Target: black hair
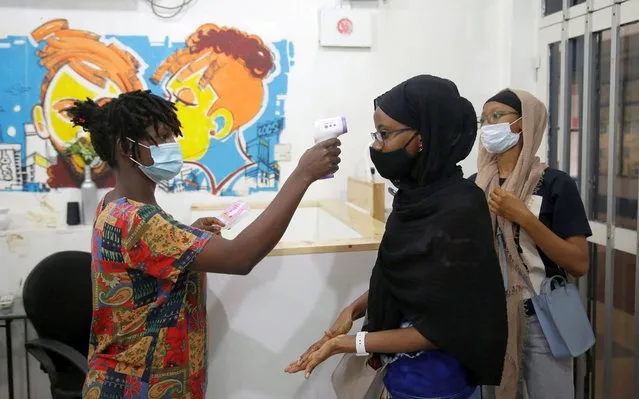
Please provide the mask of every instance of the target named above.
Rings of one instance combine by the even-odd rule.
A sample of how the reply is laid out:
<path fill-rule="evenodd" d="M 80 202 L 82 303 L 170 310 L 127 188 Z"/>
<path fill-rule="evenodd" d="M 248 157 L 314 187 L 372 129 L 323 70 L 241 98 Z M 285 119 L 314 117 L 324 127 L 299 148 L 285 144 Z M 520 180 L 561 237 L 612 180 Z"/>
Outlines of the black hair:
<path fill-rule="evenodd" d="M 501 91 L 494 96 L 487 100 L 486 103 L 491 102 L 497 102 L 509 106 L 514 109 L 515 109 L 518 114 L 522 116 L 522 104 L 519 98 L 514 92 L 509 89 L 506 89 Z"/>
<path fill-rule="evenodd" d="M 80 126 L 86 131 L 90 133 L 91 142 L 98 156 L 113 168 L 117 168 L 116 155 L 117 145 L 121 146 L 125 152 L 131 151 L 134 159 L 139 158 L 139 148 L 127 139 L 137 142 L 144 140 L 149 140 L 156 144 L 154 138 L 150 136 L 146 129 L 152 125 L 157 132 L 160 125 L 164 125 L 177 137 L 181 136 L 181 125 L 178 119 L 175 104 L 146 90 L 147 91 L 139 90 L 123 93 L 101 105 L 88 98 L 84 101 L 76 101 L 67 111 L 75 126 Z"/>

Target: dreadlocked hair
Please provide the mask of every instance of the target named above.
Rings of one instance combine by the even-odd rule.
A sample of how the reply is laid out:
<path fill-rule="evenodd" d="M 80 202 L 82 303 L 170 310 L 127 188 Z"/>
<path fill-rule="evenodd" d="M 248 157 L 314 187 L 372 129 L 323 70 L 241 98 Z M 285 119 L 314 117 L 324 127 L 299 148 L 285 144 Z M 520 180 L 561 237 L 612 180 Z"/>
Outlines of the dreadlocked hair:
<path fill-rule="evenodd" d="M 181 136 L 181 125 L 176 114 L 177 108 L 173 103 L 146 90 L 147 91 L 138 90 L 130 92 L 123 93 L 101 105 L 88 98 L 84 101 L 76 101 L 67 111 L 70 116 L 74 126 L 80 126 L 85 131 L 90 133 L 90 141 L 98 156 L 112 168 L 117 168 L 116 155 L 117 145 L 121 146 L 124 151 L 131 154 L 136 161 L 139 157 L 139 148 L 130 141 L 137 142 L 148 140 L 156 144 L 155 140 L 146 129 L 152 125 L 157 132 L 160 125 L 164 125 L 177 137 Z"/>

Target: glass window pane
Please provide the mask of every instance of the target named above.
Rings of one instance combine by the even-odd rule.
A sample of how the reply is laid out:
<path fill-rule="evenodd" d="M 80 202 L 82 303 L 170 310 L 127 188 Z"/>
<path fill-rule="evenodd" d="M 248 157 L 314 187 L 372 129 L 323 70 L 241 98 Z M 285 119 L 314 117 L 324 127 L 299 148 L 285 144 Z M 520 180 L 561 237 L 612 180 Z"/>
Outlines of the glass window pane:
<path fill-rule="evenodd" d="M 583 74 L 584 64 L 584 38 L 582 36 L 570 40 L 569 44 L 570 52 L 569 66 L 570 76 L 570 92 L 571 100 L 569 103 L 570 121 L 569 156 L 569 175 L 574 178 L 579 188 L 581 184 L 580 178 L 581 176 L 581 157 L 582 117 Z"/>
<path fill-rule="evenodd" d="M 544 13 L 543 15 L 545 16 L 558 12 L 562 11 L 563 7 L 563 0 L 544 0 Z"/>
<path fill-rule="evenodd" d="M 549 97 L 548 144 L 548 165 L 557 169 L 558 165 L 557 145 L 559 124 L 559 106 L 560 86 L 561 64 L 561 60 L 560 43 L 553 43 L 549 45 L 550 60 L 549 58 Z"/>
<path fill-rule="evenodd" d="M 611 32 L 607 30 L 595 34 L 593 38 L 594 45 L 593 54 L 593 73 L 594 77 L 593 94 L 593 134 L 595 142 L 593 146 L 595 152 L 591 158 L 594 177 L 594 183 L 592 187 L 590 215 L 592 219 L 605 223 L 607 218 L 606 204 L 607 198 L 606 192 L 607 186 L 608 152 L 608 119 L 610 83 L 610 62 Z"/>
<path fill-rule="evenodd" d="M 613 352 L 612 373 L 613 398 L 634 399 L 634 384 L 636 377 L 634 362 L 634 357 L 636 346 L 634 339 L 634 323 L 635 314 L 634 303 L 635 281 L 635 255 L 630 254 L 615 250 L 614 257 L 613 309 Z M 591 317 L 594 322 L 597 339 L 595 347 L 594 382 L 594 398 L 603 398 L 604 337 L 605 321 L 605 307 L 604 303 L 605 293 L 605 247 L 591 244 L 595 254 L 592 258 L 590 277 L 594 283 L 591 287 L 595 291 L 590 293 L 590 297 L 594 302 Z"/>
<path fill-rule="evenodd" d="M 585 3 L 586 0 L 571 0 L 571 5 L 575 5 L 583 3 Z"/>
<path fill-rule="evenodd" d="M 621 27 L 620 46 L 620 85 L 618 103 L 618 120 L 620 136 L 618 143 L 618 161 L 616 175 L 616 226 L 632 229 L 637 229 L 637 196 L 638 192 L 637 179 L 639 172 L 639 22 Z M 596 196 L 593 196 L 592 209 L 595 219 L 604 222 L 606 221 L 606 193 L 607 175 L 608 123 L 610 67 L 610 32 L 606 31 L 596 35 L 595 88 L 598 92 L 595 99 L 598 103 L 594 113 L 599 132 L 598 137 L 599 158 L 594 160 L 597 164 L 593 170 L 598 171 L 598 177 L 595 183 Z"/>
<path fill-rule="evenodd" d="M 619 117 L 618 121 L 620 130 L 619 151 L 619 157 L 620 161 L 617 178 L 616 198 L 617 226 L 633 229 L 637 229 L 637 199 L 638 193 L 637 180 L 639 169 L 639 22 L 621 27 L 621 47 L 620 56 L 621 86 L 619 92 Z"/>
<path fill-rule="evenodd" d="M 581 153 L 581 141 L 582 129 L 581 125 L 584 55 L 584 38 L 582 36 L 570 40 L 568 48 L 569 53 L 568 66 L 570 84 L 569 91 L 570 100 L 568 104 L 570 117 L 569 136 L 567 141 L 569 157 L 567 171 L 580 187 Z M 559 43 L 551 43 L 549 47 L 550 58 L 549 63 L 549 98 L 548 161 L 549 166 L 556 168 L 560 166 L 559 160 L 561 156 L 558 152 L 558 145 L 560 126 L 561 122 L 559 118 L 561 67 L 561 52 Z"/>

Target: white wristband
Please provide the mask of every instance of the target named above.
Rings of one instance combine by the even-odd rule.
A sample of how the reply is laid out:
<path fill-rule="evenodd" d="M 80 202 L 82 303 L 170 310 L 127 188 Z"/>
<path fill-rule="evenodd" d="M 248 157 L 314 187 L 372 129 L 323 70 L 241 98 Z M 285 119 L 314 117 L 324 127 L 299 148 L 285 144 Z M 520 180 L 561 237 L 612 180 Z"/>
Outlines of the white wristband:
<path fill-rule="evenodd" d="M 367 356 L 370 354 L 366 351 L 365 344 L 365 337 L 368 332 L 364 331 L 363 331 L 356 333 L 356 356 Z"/>

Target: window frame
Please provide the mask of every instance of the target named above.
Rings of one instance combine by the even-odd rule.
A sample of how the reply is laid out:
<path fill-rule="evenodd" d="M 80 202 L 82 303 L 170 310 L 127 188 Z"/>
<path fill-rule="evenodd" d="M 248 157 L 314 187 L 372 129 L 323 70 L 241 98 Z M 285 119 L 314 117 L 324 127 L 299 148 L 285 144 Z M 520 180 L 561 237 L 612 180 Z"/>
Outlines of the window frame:
<path fill-rule="evenodd" d="M 595 48 L 594 33 L 611 29 L 611 73 L 610 90 L 612 98 L 617 98 L 620 87 L 619 63 L 615 61 L 620 54 L 620 26 L 639 21 L 639 0 L 592 0 L 570 7 L 569 0 L 564 0 L 562 12 L 540 17 L 538 49 L 540 56 L 537 87 L 539 96 L 546 104 L 550 104 L 550 44 L 560 42 L 561 71 L 559 91 L 559 127 L 556 140 L 557 144 L 556 152 L 559 158 L 558 167 L 569 172 L 568 142 L 570 138 L 569 91 L 572 75 L 568 73 L 570 40 L 582 36 L 584 45 L 583 79 L 581 104 L 580 183 L 582 199 L 587 210 L 593 235 L 588 241 L 606 247 L 605 286 L 603 390 L 605 399 L 612 396 L 612 357 L 613 345 L 612 334 L 613 320 L 614 258 L 616 250 L 635 255 L 636 261 L 635 270 L 639 271 L 639 238 L 638 231 L 615 226 L 616 198 L 616 174 L 618 166 L 614 164 L 619 151 L 617 143 L 620 138 L 620 128 L 614 125 L 618 110 L 615 102 L 611 104 L 607 123 L 609 127 L 608 143 L 607 219 L 605 223 L 594 221 L 590 209 L 592 174 L 595 164 L 591 160 L 595 149 L 598 158 L 599 148 L 594 146 L 596 130 L 592 123 L 593 112 L 594 66 L 593 60 Z M 586 397 L 586 390 L 593 397 L 593 379 L 586 375 L 588 367 L 583 356 L 576 362 L 576 398 Z M 639 373 L 639 317 L 635 316 L 635 370 Z M 579 285 L 582 298 L 588 305 L 588 286 L 594 283 L 585 278 Z M 635 313 L 639 313 L 639 272 L 635 272 Z M 547 159 L 549 152 L 549 145 L 547 135 L 540 149 L 540 158 Z M 634 385 L 635 395 L 639 399 L 639 377 Z"/>

